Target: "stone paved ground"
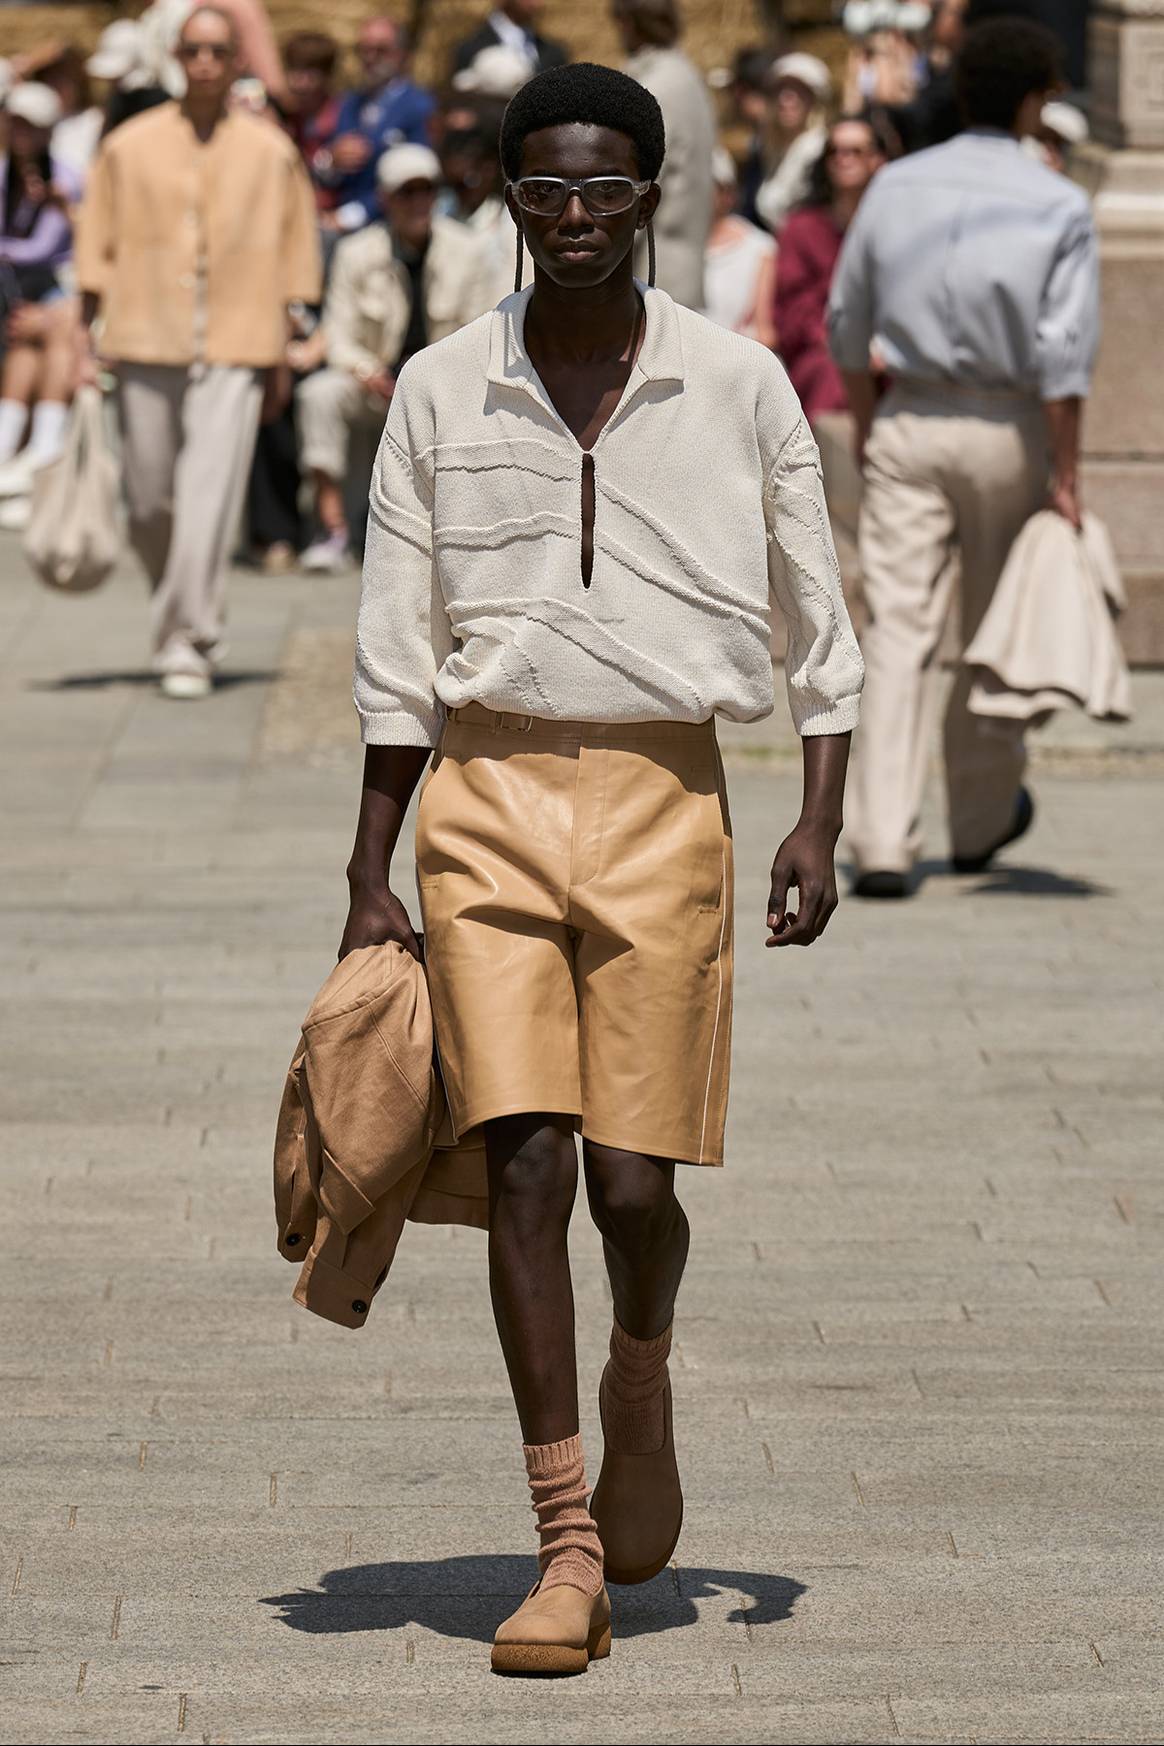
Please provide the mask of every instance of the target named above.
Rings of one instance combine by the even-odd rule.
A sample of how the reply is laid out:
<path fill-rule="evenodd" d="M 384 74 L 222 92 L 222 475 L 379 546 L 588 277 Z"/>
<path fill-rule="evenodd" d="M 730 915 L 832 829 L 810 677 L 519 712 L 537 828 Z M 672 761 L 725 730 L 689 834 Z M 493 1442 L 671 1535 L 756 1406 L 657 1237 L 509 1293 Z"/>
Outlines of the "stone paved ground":
<path fill-rule="evenodd" d="M 359 759 L 344 693 L 353 584 L 238 582 L 232 683 L 207 707 L 162 703 L 140 674 L 143 621 L 137 582 L 123 578 L 94 599 L 53 601 L 34 591 L 10 542 L 0 550 L 3 1175 L 0 1735 L 7 1741 L 1143 1741 L 1158 1738 L 1162 1704 L 1161 1091 L 1160 680 L 1141 682 L 1142 721 L 1111 756 L 1112 735 L 1064 731 L 1040 761 L 1038 830 L 995 876 L 953 880 L 935 862 L 916 903 L 884 910 L 844 904 L 824 945 L 796 957 L 762 952 L 763 870 L 797 793 L 781 736 L 767 760 L 738 754 L 732 782 L 741 861 L 738 1038 L 729 1170 L 683 1179 L 696 1233 L 673 1366 L 689 1516 L 675 1565 L 646 1589 L 617 1593 L 613 1658 L 573 1683 L 500 1683 L 487 1672 L 487 1639 L 529 1582 L 531 1535 L 516 1429 L 490 1322 L 481 1237 L 413 1229 L 366 1332 L 318 1324 L 290 1303 L 291 1271 L 274 1253 L 268 1181 L 272 1121 L 297 1020 L 335 951 Z M 590 1403 L 609 1313 L 594 1238 L 579 1216 L 576 1233 L 581 1357 Z"/>

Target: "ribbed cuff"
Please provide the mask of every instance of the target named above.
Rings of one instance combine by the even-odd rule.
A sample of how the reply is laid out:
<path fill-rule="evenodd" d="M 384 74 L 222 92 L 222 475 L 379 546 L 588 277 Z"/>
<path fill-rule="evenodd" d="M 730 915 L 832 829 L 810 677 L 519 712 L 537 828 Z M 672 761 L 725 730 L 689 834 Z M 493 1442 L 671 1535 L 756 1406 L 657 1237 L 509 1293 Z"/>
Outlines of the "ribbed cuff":
<path fill-rule="evenodd" d="M 583 1458 L 580 1431 L 569 1438 L 557 1442 L 541 1445 L 523 1445 L 523 1451 L 530 1479 L 543 1478 L 558 1474 L 562 1469 L 576 1462 L 581 1464 Z"/>
<path fill-rule="evenodd" d="M 361 739 L 365 745 L 404 746 L 433 749 L 439 741 L 444 721 L 443 711 L 420 714 L 413 714 L 401 711 L 385 712 L 367 712 L 360 710 Z"/>
<path fill-rule="evenodd" d="M 802 737 L 852 732 L 858 724 L 860 705 L 860 693 L 854 693 L 825 708 L 813 709 L 795 719 L 796 732 Z"/>

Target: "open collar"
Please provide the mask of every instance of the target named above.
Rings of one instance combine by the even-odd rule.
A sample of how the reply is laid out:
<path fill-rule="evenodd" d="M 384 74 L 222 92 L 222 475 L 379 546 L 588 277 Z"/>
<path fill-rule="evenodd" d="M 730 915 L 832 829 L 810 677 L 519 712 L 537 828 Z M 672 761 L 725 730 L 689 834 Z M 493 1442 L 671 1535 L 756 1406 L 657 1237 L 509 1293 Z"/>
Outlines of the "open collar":
<path fill-rule="evenodd" d="M 685 375 L 679 317 L 671 297 L 657 288 L 650 288 L 636 280 L 636 285 L 644 300 L 645 329 L 641 348 L 629 380 L 624 402 L 632 391 L 647 382 L 674 382 L 682 385 Z M 528 392 L 543 405 L 549 403 L 524 344 L 524 321 L 533 289 L 532 285 L 503 299 L 491 316 L 488 380 L 496 385 Z"/>

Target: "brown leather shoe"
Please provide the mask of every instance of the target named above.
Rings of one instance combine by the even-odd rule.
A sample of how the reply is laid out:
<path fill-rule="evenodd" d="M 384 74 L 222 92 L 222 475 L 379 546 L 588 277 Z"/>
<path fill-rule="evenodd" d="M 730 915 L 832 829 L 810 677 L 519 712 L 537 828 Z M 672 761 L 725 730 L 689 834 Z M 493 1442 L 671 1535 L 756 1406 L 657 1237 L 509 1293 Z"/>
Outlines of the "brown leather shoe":
<path fill-rule="evenodd" d="M 491 1658 L 493 1672 L 520 1675 L 564 1675 L 584 1672 L 591 1660 L 608 1657 L 611 1648 L 610 1603 L 605 1586 L 593 1597 L 573 1586 L 560 1584 L 543 1589 L 538 1583 L 519 1609 L 497 1628 Z"/>
<path fill-rule="evenodd" d="M 663 1435 L 659 1450 L 644 1454 L 623 1453 L 606 1441 L 599 1478 L 589 1504 L 604 1549 L 604 1574 L 610 1583 L 632 1585 L 649 1581 L 669 1563 L 679 1538 L 683 1516 L 683 1499 L 674 1446 L 671 1385 L 668 1377 L 663 1395 Z M 609 1364 L 603 1373 L 599 1391 L 600 1413 L 606 1437 L 605 1388 Z"/>

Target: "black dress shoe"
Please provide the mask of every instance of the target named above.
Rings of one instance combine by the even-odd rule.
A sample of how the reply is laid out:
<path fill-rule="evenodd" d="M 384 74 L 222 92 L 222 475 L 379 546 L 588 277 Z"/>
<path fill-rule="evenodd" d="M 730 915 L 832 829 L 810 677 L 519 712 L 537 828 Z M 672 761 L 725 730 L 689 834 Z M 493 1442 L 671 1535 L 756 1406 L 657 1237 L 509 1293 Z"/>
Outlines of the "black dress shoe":
<path fill-rule="evenodd" d="M 874 871 L 858 874 L 851 887 L 852 895 L 861 898 L 886 899 L 901 899 L 909 896 L 908 877 L 903 873 L 888 870 Z"/>
<path fill-rule="evenodd" d="M 959 874 L 974 874 L 986 871 L 995 855 L 1004 847 L 1022 837 L 1030 829 L 1035 813 L 1033 798 L 1025 786 L 1019 788 L 1012 824 L 1006 833 L 984 853 L 974 856 L 951 856 L 953 871 Z"/>

